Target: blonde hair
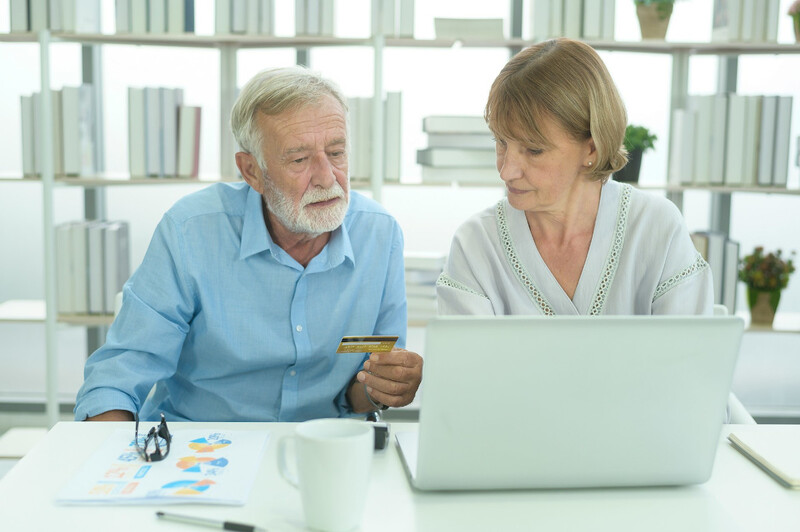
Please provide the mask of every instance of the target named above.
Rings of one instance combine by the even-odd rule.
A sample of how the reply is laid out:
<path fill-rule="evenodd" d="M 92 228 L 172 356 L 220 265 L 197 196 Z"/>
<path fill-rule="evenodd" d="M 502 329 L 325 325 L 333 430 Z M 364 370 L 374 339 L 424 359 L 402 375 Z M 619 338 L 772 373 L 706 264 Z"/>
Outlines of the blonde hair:
<path fill-rule="evenodd" d="M 334 83 L 303 67 L 294 66 L 263 70 L 250 79 L 241 90 L 231 112 L 230 125 L 233 135 L 241 150 L 254 156 L 262 169 L 266 171 L 266 165 L 263 159 L 262 147 L 265 140 L 256 120 L 258 112 L 271 116 L 278 115 L 284 112 L 319 103 L 326 96 L 332 96 L 340 103 L 345 114 L 347 114 L 346 98 Z"/>
<path fill-rule="evenodd" d="M 597 160 L 590 172 L 591 179 L 606 181 L 612 173 L 621 169 L 627 163 L 627 153 L 623 146 L 627 117 L 624 104 L 606 67 L 594 49 L 582 42 L 564 38 L 557 38 L 528 47 L 511 58 L 492 84 L 484 115 L 490 129 L 499 137 L 512 139 L 532 145 L 551 147 L 542 130 L 543 120 L 552 119 L 576 140 L 593 139 L 597 153 Z"/>

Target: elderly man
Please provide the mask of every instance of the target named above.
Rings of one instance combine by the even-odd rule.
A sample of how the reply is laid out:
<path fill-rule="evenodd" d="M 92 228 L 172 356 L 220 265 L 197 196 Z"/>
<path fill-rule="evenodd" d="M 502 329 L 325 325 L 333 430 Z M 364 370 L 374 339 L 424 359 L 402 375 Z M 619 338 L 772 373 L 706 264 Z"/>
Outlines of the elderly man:
<path fill-rule="evenodd" d="M 76 420 L 130 420 L 137 411 L 142 419 L 155 419 L 162 411 L 168 420 L 237 421 L 299 421 L 313 418 L 347 416 L 411 403 L 422 378 L 422 360 L 418 354 L 398 348 L 381 354 L 335 354 L 343 335 L 400 335 L 399 345 L 404 345 L 407 324 L 403 264 L 403 238 L 397 222 L 378 204 L 349 190 L 346 106 L 344 97 L 333 84 L 300 67 L 262 71 L 245 85 L 232 111 L 231 126 L 241 150 L 235 160 L 246 183 L 213 185 L 179 200 L 160 221 L 142 264 L 124 287 L 122 308 L 110 330 L 106 344 L 89 358 L 75 409 Z"/>

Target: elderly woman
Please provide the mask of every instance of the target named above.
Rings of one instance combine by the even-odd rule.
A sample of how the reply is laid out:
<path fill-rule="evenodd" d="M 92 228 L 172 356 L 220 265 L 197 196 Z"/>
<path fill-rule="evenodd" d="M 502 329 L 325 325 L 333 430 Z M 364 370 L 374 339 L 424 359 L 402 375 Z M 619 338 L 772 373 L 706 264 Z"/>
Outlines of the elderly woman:
<path fill-rule="evenodd" d="M 562 38 L 544 42 L 521 51 L 507 63 L 493 83 L 485 110 L 485 118 L 496 139 L 497 166 L 508 196 L 465 222 L 454 236 L 447 265 L 437 284 L 440 314 L 472 314 L 489 315 L 712 314 L 713 306 L 711 270 L 693 245 L 679 210 L 669 201 L 608 179 L 626 163 L 626 152 L 622 146 L 627 119 L 623 102 L 602 60 L 592 48 L 580 42 Z"/>

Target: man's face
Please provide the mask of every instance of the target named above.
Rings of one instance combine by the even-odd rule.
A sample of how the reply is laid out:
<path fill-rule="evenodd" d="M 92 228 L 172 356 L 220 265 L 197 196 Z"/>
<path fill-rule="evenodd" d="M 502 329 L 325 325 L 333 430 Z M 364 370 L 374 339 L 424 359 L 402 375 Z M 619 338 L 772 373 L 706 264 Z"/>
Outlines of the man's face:
<path fill-rule="evenodd" d="M 341 104 L 331 96 L 326 96 L 318 104 L 272 116 L 258 115 L 257 121 L 263 132 L 263 158 L 266 164 L 264 196 L 269 212 L 291 233 L 317 235 L 334 230 L 341 225 L 347 210 L 349 201 L 349 186 L 346 132 L 346 118 Z"/>

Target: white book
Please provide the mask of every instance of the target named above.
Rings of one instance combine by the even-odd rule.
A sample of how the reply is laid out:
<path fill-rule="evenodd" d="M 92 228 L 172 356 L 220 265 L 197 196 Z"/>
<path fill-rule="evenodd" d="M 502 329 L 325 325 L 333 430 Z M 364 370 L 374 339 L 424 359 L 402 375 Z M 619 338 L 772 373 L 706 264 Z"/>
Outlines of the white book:
<path fill-rule="evenodd" d="M 114 312 L 116 294 L 121 291 L 124 284 L 130 275 L 130 251 L 128 222 L 116 221 L 106 224 L 104 235 L 104 277 L 105 285 L 104 289 L 105 299 L 104 312 L 110 314 Z"/>
<path fill-rule="evenodd" d="M 758 162 L 758 145 L 760 138 L 760 131 L 763 96 L 755 95 L 747 95 L 745 101 L 746 105 L 745 114 L 744 142 L 743 149 L 743 184 L 747 186 L 754 186 L 757 184 Z"/>
<path fill-rule="evenodd" d="M 260 12 L 261 6 L 261 0 L 247 0 L 246 13 L 246 21 L 245 34 L 252 35 L 258 35 L 260 28 L 261 16 Z"/>
<path fill-rule="evenodd" d="M 135 35 L 147 34 L 148 23 L 147 2 L 143 0 L 131 0 L 130 9 L 131 16 L 130 20 L 131 26 L 131 33 Z"/>
<path fill-rule="evenodd" d="M 401 163 L 402 115 L 402 92 L 388 91 L 384 103 L 384 178 L 389 181 L 399 181 L 401 174 Z"/>
<path fill-rule="evenodd" d="M 452 40 L 488 40 L 488 41 L 504 39 L 502 18 L 482 18 L 478 19 L 448 18 L 435 17 L 434 22 L 435 35 L 437 39 Z"/>
<path fill-rule="evenodd" d="M 788 164 L 790 145 L 792 108 L 792 96 L 781 96 L 778 98 L 775 137 L 775 149 L 773 163 L 773 185 L 778 186 L 785 187 L 787 182 L 788 174 Z"/>
<path fill-rule="evenodd" d="M 455 167 L 460 168 L 465 167 L 496 168 L 496 154 L 494 149 L 460 148 L 426 148 L 417 150 L 417 163 L 422 165 L 442 167 Z"/>
<path fill-rule="evenodd" d="M 766 8 L 764 37 L 764 41 L 773 43 L 777 42 L 777 38 L 779 21 L 783 14 L 780 10 L 780 0 L 766 0 L 767 4 Z"/>
<path fill-rule="evenodd" d="M 147 0 L 148 10 L 148 33 L 155 34 L 165 34 L 167 29 L 166 12 L 166 0 Z"/>
<path fill-rule="evenodd" d="M 62 122 L 62 109 L 63 103 L 61 90 L 51 90 L 52 114 L 53 158 L 53 169 L 54 175 L 64 175 L 63 129 Z"/>
<path fill-rule="evenodd" d="M 758 161 L 757 184 L 763 186 L 772 186 L 773 171 L 775 144 L 775 131 L 776 127 L 778 96 L 764 96 L 762 103 L 761 121 L 759 135 Z"/>
<path fill-rule="evenodd" d="M 742 185 L 744 181 L 744 153 L 746 118 L 746 96 L 739 94 L 729 94 L 726 144 L 725 177 L 724 184 L 732 186 Z"/>
<path fill-rule="evenodd" d="M 453 133 L 427 133 L 428 147 L 433 148 L 471 148 L 494 149 L 495 142 L 491 134 L 469 133 L 465 134 Z"/>
<path fill-rule="evenodd" d="M 335 20 L 335 7 L 334 0 L 320 0 L 320 29 L 319 34 L 323 36 L 332 37 L 334 34 Z"/>
<path fill-rule="evenodd" d="M 185 30 L 185 0 L 166 0 L 166 31 L 170 34 L 182 34 Z"/>
<path fill-rule="evenodd" d="M 259 10 L 260 15 L 259 32 L 264 35 L 275 35 L 275 8 L 273 0 L 261 0 L 260 11 Z"/>
<path fill-rule="evenodd" d="M 574 38 L 582 37 L 586 39 L 595 40 L 600 38 L 602 31 L 602 1 L 598 0 L 583 2 L 576 0 L 565 0 L 564 20 L 565 36 L 572 37 L 566 33 L 573 30 L 569 29 L 579 25 L 582 18 L 582 27 L 578 28 L 581 32 Z M 582 4 L 583 10 L 582 14 L 578 11 Z M 572 19 L 577 19 L 577 23 Z"/>
<path fill-rule="evenodd" d="M 307 18 L 307 10 L 306 8 L 307 0 L 295 0 L 295 34 L 298 36 L 308 35 Z"/>
<path fill-rule="evenodd" d="M 128 136 L 129 164 L 130 178 L 137 178 L 147 176 L 146 110 L 145 105 L 145 90 L 141 88 L 128 87 Z"/>
<path fill-rule="evenodd" d="M 715 0 L 712 16 L 712 42 L 740 41 L 741 37 L 741 28 L 742 0 Z"/>
<path fill-rule="evenodd" d="M 751 0 L 753 4 L 752 13 L 753 19 L 751 23 L 753 33 L 751 42 L 766 42 L 766 29 L 767 19 L 768 1 L 758 0 Z"/>
<path fill-rule="evenodd" d="M 247 8 L 248 0 L 231 0 L 231 24 L 230 32 L 236 34 L 243 34 L 246 32 L 247 24 L 247 16 L 248 18 Z"/>
<path fill-rule="evenodd" d="M 115 0 L 115 15 L 116 33 L 121 34 L 128 34 L 132 32 L 131 23 L 131 2 L 134 0 Z"/>
<path fill-rule="evenodd" d="M 694 150 L 694 162 L 692 183 L 696 185 L 706 185 L 710 184 L 711 165 L 711 145 L 714 95 L 690 96 L 690 106 L 695 113 Z"/>
<path fill-rule="evenodd" d="M 305 0 L 306 34 L 315 36 L 320 35 L 320 0 Z"/>
<path fill-rule="evenodd" d="M 688 109 L 674 109 L 672 117 L 670 147 L 669 171 L 668 182 L 675 185 L 691 183 L 691 173 L 694 167 L 693 156 L 694 112 Z"/>
<path fill-rule="evenodd" d="M 391 38 L 396 36 L 396 23 L 395 18 L 396 4 L 395 0 L 380 0 L 378 4 L 381 10 L 381 21 L 380 26 L 381 34 L 387 37 Z M 373 3 L 373 7 L 377 4 Z"/>
<path fill-rule="evenodd" d="M 71 256 L 72 252 L 72 246 L 71 223 L 65 223 L 55 226 L 56 272 L 57 308 L 58 314 L 70 314 L 74 313 L 72 260 Z"/>
<path fill-rule="evenodd" d="M 36 175 L 36 147 L 33 102 L 33 96 L 28 96 L 23 95 L 20 97 L 21 125 L 22 162 L 23 176 L 28 177 L 32 177 Z"/>
<path fill-rule="evenodd" d="M 532 0 L 530 3 L 530 25 L 532 33 L 532 40 L 537 41 L 541 41 L 550 38 L 553 33 L 551 30 L 551 11 L 553 0 Z"/>
<path fill-rule="evenodd" d="M 28 0 L 10 0 L 10 33 L 26 32 L 30 31 L 30 20 L 28 6 Z"/>
<path fill-rule="evenodd" d="M 423 131 L 429 133 L 473 133 L 492 134 L 482 116 L 456 116 L 435 115 L 423 117 Z"/>
<path fill-rule="evenodd" d="M 603 0 L 603 5 L 602 26 L 601 37 L 603 40 L 612 41 L 615 39 L 615 25 L 616 9 L 615 11 L 616 0 Z"/>
<path fill-rule="evenodd" d="M 48 29 L 49 22 L 48 17 L 48 0 L 29 0 L 30 31 L 37 32 Z"/>
<path fill-rule="evenodd" d="M 93 175 L 95 171 L 94 162 L 95 158 L 94 149 L 94 125 L 93 86 L 86 84 L 76 87 L 66 86 L 62 87 L 62 118 L 64 175 L 87 176 Z"/>
<path fill-rule="evenodd" d="M 101 11 L 100 0 L 65 0 L 62 8 L 63 18 L 63 28 L 65 32 L 85 34 L 97 34 L 101 33 Z"/>
<path fill-rule="evenodd" d="M 756 11 L 760 9 L 761 6 L 756 6 L 756 0 L 741 0 L 741 18 L 740 22 L 741 26 L 740 33 L 740 40 L 743 42 L 751 42 L 755 41 L 756 29 L 755 25 L 756 21 Z"/>
<path fill-rule="evenodd" d="M 62 11 L 63 4 L 68 4 L 70 0 L 48 0 L 49 20 L 49 29 L 54 32 L 59 32 L 64 31 Z"/>
<path fill-rule="evenodd" d="M 102 314 L 105 310 L 105 298 L 104 247 L 104 239 L 105 223 L 96 221 L 89 223 L 87 231 L 87 266 L 88 288 L 88 314 Z"/>
<path fill-rule="evenodd" d="M 399 20 L 397 25 L 398 29 L 398 36 L 402 38 L 414 38 L 415 6 L 415 0 L 399 0 Z"/>
<path fill-rule="evenodd" d="M 70 228 L 72 248 L 71 247 L 72 268 L 72 272 L 74 312 L 78 314 L 88 314 L 88 222 L 83 221 L 71 224 Z"/>
<path fill-rule="evenodd" d="M 739 243 L 726 238 L 724 250 L 724 261 L 723 284 L 721 298 L 721 303 L 727 307 L 728 311 L 728 315 L 735 315 L 736 309 L 736 297 L 738 281 L 739 257 Z"/>
<path fill-rule="evenodd" d="M 564 21 L 564 10 L 565 12 L 564 0 L 551 0 L 550 17 L 551 17 L 550 24 L 550 37 L 562 36 L 565 24 Z"/>
<path fill-rule="evenodd" d="M 146 176 L 155 177 L 163 176 L 163 165 L 161 144 L 162 124 L 161 119 L 162 115 L 160 90 L 156 87 L 145 87 L 144 92 L 145 115 L 146 117 L 145 125 L 146 153 L 147 158 L 146 163 Z"/>
<path fill-rule="evenodd" d="M 715 185 L 720 185 L 724 183 L 725 177 L 725 161 L 727 118 L 728 94 L 718 94 L 713 97 L 712 133 L 711 140 L 711 148 L 710 155 L 711 159 L 710 184 Z"/>
<path fill-rule="evenodd" d="M 178 109 L 183 101 L 183 89 L 160 88 L 161 106 L 161 139 L 160 144 L 162 152 L 161 160 L 163 167 L 161 175 L 165 177 L 175 177 L 178 173 L 178 156 L 177 152 L 178 140 Z"/>
<path fill-rule="evenodd" d="M 220 35 L 226 35 L 231 33 L 231 0 L 215 0 L 215 34 Z"/>
<path fill-rule="evenodd" d="M 490 185 L 501 185 L 502 181 L 496 168 L 461 168 L 421 166 L 421 171 L 422 181 L 426 183 L 451 183 L 455 182 L 472 183 L 476 183 Z"/>
<path fill-rule="evenodd" d="M 197 178 L 199 173 L 199 158 L 200 142 L 201 120 L 201 108 L 194 106 L 185 106 L 181 105 L 179 109 L 178 159 L 178 176 L 182 178 Z"/>
<path fill-rule="evenodd" d="M 35 91 L 32 95 L 32 113 L 33 135 L 35 144 L 34 153 L 34 174 L 41 177 L 42 173 L 42 158 L 41 141 L 42 127 L 41 122 L 42 118 L 41 111 L 41 94 Z"/>

